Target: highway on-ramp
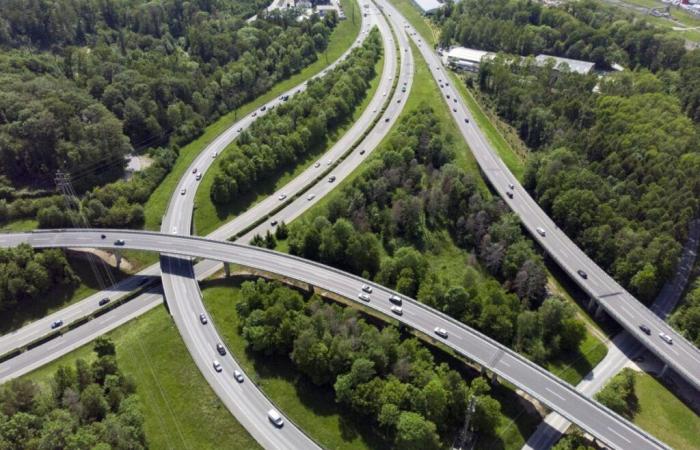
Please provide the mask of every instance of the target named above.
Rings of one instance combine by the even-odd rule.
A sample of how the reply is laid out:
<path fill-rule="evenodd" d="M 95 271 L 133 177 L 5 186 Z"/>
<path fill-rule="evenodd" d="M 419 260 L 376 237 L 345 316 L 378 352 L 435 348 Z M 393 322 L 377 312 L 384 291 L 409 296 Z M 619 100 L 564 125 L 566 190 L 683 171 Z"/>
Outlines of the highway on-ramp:
<path fill-rule="evenodd" d="M 141 231 L 119 230 L 48 230 L 29 233 L 0 234 L 0 247 L 10 247 L 25 243 L 37 248 L 94 247 L 113 248 L 117 245 L 122 248 L 169 253 L 183 257 L 195 257 L 232 263 L 266 271 L 318 287 L 335 294 L 361 303 L 357 296 L 363 283 L 373 287 L 372 299 L 366 306 L 396 319 L 418 331 L 433 337 L 435 327 L 444 328 L 449 335 L 446 339 L 435 337 L 442 343 L 460 354 L 476 362 L 539 400 L 550 408 L 613 448 L 637 450 L 667 448 L 664 444 L 618 415 L 577 391 L 567 383 L 513 351 L 458 321 L 418 302 L 404 297 L 403 315 L 395 316 L 390 309 L 389 297 L 397 293 L 374 283 L 333 268 L 292 256 L 254 247 L 229 242 Z M 178 267 L 164 267 L 179 276 L 191 276 Z M 217 377 L 230 377 L 230 373 L 217 373 Z M 199 348 L 206 348 L 206 343 L 200 343 Z"/>
<path fill-rule="evenodd" d="M 449 104 L 451 113 L 483 172 L 493 187 L 519 217 L 525 227 L 542 247 L 572 279 L 614 319 L 647 348 L 696 388 L 700 390 L 700 351 L 671 327 L 636 299 L 583 252 L 553 221 L 521 185 L 498 155 L 474 121 L 472 114 L 460 99 L 459 93 L 451 83 L 442 88 L 444 99 Z M 409 33 L 426 61 L 435 80 L 450 81 L 438 56 L 432 48 L 424 43 L 415 30 L 409 27 Z M 386 0 L 377 0 L 386 12 L 405 21 L 402 15 Z M 669 344 L 660 338 L 660 333 L 671 336 L 674 344 Z M 640 328 L 641 324 L 648 326 L 651 331 L 648 336 Z M 586 274 L 585 278 L 579 274 L 579 270 Z M 514 197 L 509 199 L 508 193 Z"/>

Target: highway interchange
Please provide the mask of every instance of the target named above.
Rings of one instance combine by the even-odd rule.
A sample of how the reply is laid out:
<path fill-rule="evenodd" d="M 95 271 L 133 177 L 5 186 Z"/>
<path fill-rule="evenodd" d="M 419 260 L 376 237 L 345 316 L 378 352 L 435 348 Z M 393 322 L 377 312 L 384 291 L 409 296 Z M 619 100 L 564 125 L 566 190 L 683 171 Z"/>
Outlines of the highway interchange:
<path fill-rule="evenodd" d="M 292 256 L 246 245 L 195 237 L 127 230 L 49 230 L 43 231 L 0 235 L 0 247 L 8 247 L 26 243 L 36 248 L 81 248 L 113 248 L 118 239 L 124 241 L 122 248 L 161 252 L 166 248 L 169 253 L 185 257 L 195 257 L 237 264 L 270 272 L 314 286 L 363 304 L 390 317 L 395 317 L 404 324 L 431 337 L 436 326 L 448 331 L 448 339 L 437 338 L 440 342 L 479 364 L 518 387 L 613 448 L 655 449 L 668 447 L 623 418 L 577 391 L 570 385 L 515 352 L 452 318 L 411 299 L 403 297 L 403 315 L 397 317 L 389 310 L 392 305 L 388 300 L 395 292 L 367 280 L 324 265 Z M 366 304 L 356 298 L 363 284 L 373 286 L 372 300 Z M 190 277 L 184 266 L 168 266 L 164 269 L 179 276 Z M 200 342 L 199 351 L 207 351 L 208 343 Z M 220 373 L 219 377 L 231 377 L 230 373 Z M 205 328 L 211 325 L 197 325 Z"/>
<path fill-rule="evenodd" d="M 187 348 L 206 380 L 237 419 L 264 448 L 317 448 L 316 444 L 302 430 L 287 419 L 287 424 L 274 432 L 265 414 L 275 406 L 252 382 L 239 383 L 231 375 L 235 369 L 246 375 L 244 371 L 229 353 L 220 355 L 215 348 L 216 344 L 224 342 L 211 321 L 209 326 L 202 326 L 199 320 L 205 309 L 191 260 L 165 255 L 161 257 L 162 284 L 170 311 Z M 352 126 L 321 159 L 323 164 L 312 165 L 277 192 L 251 208 L 239 218 L 220 228 L 213 235 L 222 239 L 233 236 L 244 227 L 269 214 L 279 206 L 281 198 L 289 199 L 299 194 L 328 167 L 326 161 L 333 163 L 375 123 L 382 111 L 384 104 L 388 102 L 386 114 L 397 117 L 405 102 L 396 102 L 402 94 L 396 90 L 396 98 L 386 98 L 396 78 L 398 55 L 402 61 L 399 82 L 408 84 L 412 79 L 409 58 L 397 52 L 389 26 L 381 14 L 368 8 L 368 17 L 363 17 L 362 32 L 364 37 L 372 25 L 377 25 L 383 40 L 385 61 L 376 93 L 357 121 Z M 173 194 L 161 227 L 163 233 L 190 235 L 195 196 L 201 175 L 210 168 L 215 156 L 223 150 L 243 128 L 254 120 L 251 114 L 239 129 L 231 130 L 215 140 L 190 166 Z M 355 151 L 332 171 L 338 182 L 356 168 L 369 153 Z M 362 148 L 371 151 L 386 134 L 393 123 L 381 121 L 361 143 Z M 310 207 L 312 203 L 301 196 L 301 202 L 294 202 L 283 209 L 298 213 Z M 402 48 L 407 47 L 407 37 L 398 28 Z M 283 100 L 281 98 L 266 105 L 265 110 L 269 111 Z M 214 366 L 215 359 L 227 376 L 222 377 Z M 318 183 L 323 187 L 335 185 L 324 178 Z M 321 197 L 321 188 L 311 189 Z"/>
<path fill-rule="evenodd" d="M 493 151 L 478 128 L 463 119 L 472 117 L 459 99 L 459 93 L 447 85 L 443 90 L 443 95 L 450 95 L 452 100 L 446 98 L 456 122 L 485 174 L 494 187 L 521 218 L 524 224 L 543 247 L 572 277 L 579 285 L 595 299 L 632 334 L 697 387 L 700 360 L 697 349 L 678 336 L 669 326 L 656 318 L 587 257 L 554 224 L 520 185 Z M 203 331 L 198 321 L 199 314 L 204 311 L 197 285 L 191 272 L 191 264 L 188 259 L 164 257 L 162 261 L 164 288 L 169 298 L 186 298 L 184 302 L 176 302 L 181 309 L 171 311 L 186 342 L 189 333 L 192 344 L 188 348 L 207 379 L 218 379 L 211 365 L 213 351 L 212 343 L 221 341 L 212 325 Z M 89 299 L 39 321 L 0 339 L 0 355 L 45 334 L 49 323 L 57 317 L 67 320 L 81 318 L 94 309 L 98 299 L 104 297 L 104 293 L 99 293 Z M 70 334 L 87 327 L 96 328 L 87 334 L 95 335 L 99 326 L 111 328 L 149 309 L 161 302 L 158 292 L 150 292 L 58 338 L 74 345 L 86 338 Z M 191 214 L 196 184 L 194 175 L 189 170 L 178 187 L 168 210 L 173 215 L 164 217 L 162 232 L 185 234 L 190 232 Z M 619 425 L 613 421 L 596 423 L 593 430 L 581 423 L 591 423 L 594 419 L 576 420 L 564 412 L 565 417 L 576 422 L 610 445 L 621 448 L 629 448 L 635 439 L 640 439 L 638 448 L 656 448 L 662 445 L 626 424 Z M 279 206 L 276 193 L 210 235 L 213 239 L 224 239 L 238 233 Z M 514 384 L 528 383 L 521 371 L 528 372 L 528 367 L 518 367 L 517 380 L 513 378 L 513 363 L 508 352 L 486 355 L 470 348 L 466 356 L 485 365 Z M 335 186 L 324 179 L 306 191 L 316 194 L 312 202 L 300 195 L 275 215 L 275 219 L 290 222 Z M 359 120 L 367 119 L 362 126 L 353 127 L 327 155 L 334 162 L 370 124 L 383 99 L 378 97 L 385 87 L 380 85 L 377 94 Z M 211 164 L 213 152 L 219 153 L 238 135 L 238 130 L 247 126 L 255 119 L 249 114 L 203 151 L 192 166 L 203 172 Z M 31 352 L 26 352 L 10 361 L 13 369 L 8 369 L 7 362 L 0 365 L 0 381 L 25 372 L 63 348 L 52 342 L 35 348 L 43 350 L 44 356 L 29 362 L 21 359 Z M 437 56 L 416 34 L 412 36 L 436 80 L 447 80 Z M 374 138 L 358 146 L 371 151 L 386 133 L 398 116 L 399 110 L 386 112 L 382 117 L 390 118 L 390 123 L 379 122 L 370 136 Z M 310 168 L 278 192 L 292 197 L 296 193 L 301 192 L 318 173 L 318 168 Z M 580 398 L 569 397 L 552 388 L 562 397 L 557 398 L 551 391 L 538 392 L 525 390 L 559 412 L 562 402 L 580 403 Z M 241 394 L 234 389 L 244 387 L 232 382 L 210 382 L 229 409 L 236 408 L 225 401 Z M 339 181 L 366 157 L 354 152 L 333 170 Z M 271 448 L 304 447 L 311 445 L 305 435 L 280 441 L 260 442 Z M 115 298 L 141 284 L 145 278 L 132 277 L 120 283 L 109 296 Z M 196 265 L 197 279 L 208 275 L 221 268 L 218 262 L 208 260 Z M 382 0 L 382 5 L 399 29 L 403 30 L 404 18 L 390 5 Z M 268 220 L 241 238 L 244 243 L 254 234 L 272 228 Z M 244 406 L 249 410 L 264 411 L 270 403 L 250 401 Z M 661 330 L 674 337 L 674 346 L 670 347 L 659 339 L 657 333 Z M 139 276 L 159 276 L 157 264 L 141 272 Z M 642 322 L 648 324 L 654 330 L 649 338 L 637 328 Z M 234 361 L 220 359 L 225 367 L 225 373 L 229 375 L 236 366 Z M 399 32 L 399 53 L 406 53 L 405 36 Z M 259 426 L 235 415 L 249 431 Z M 576 272 L 580 269 L 587 271 L 587 280 L 577 278 Z M 505 197 L 511 183 L 515 197 L 511 200 Z M 345 286 L 345 296 L 355 299 L 349 286 Z M 604 417 L 595 406 L 590 415 Z M 386 29 L 382 30 L 380 17 L 376 19 L 386 40 Z M 537 227 L 544 228 L 545 236 L 538 235 Z M 383 72 L 381 82 L 385 85 L 388 78 Z M 411 66 L 411 62 L 404 58 L 402 63 Z M 203 256 L 196 253 L 184 253 L 190 256 Z M 388 51 L 384 71 L 390 59 Z M 294 93 L 302 87 L 291 89 L 290 94 Z M 271 267 L 258 267 L 272 272 Z M 184 187 L 186 195 L 178 195 Z M 311 283 L 332 290 L 323 284 Z M 430 333 L 430 326 L 421 330 Z M 363 31 L 369 25 L 363 22 Z M 259 435 L 250 432 L 260 441 Z M 279 101 L 269 103 L 268 108 Z M 282 427 L 291 430 L 295 427 Z"/>
<path fill-rule="evenodd" d="M 541 246 L 573 280 L 613 318 L 646 347 L 683 377 L 696 388 L 700 390 L 700 351 L 673 329 L 637 300 L 584 253 L 552 220 L 520 184 L 502 160 L 495 152 L 480 129 L 476 126 L 468 109 L 459 99 L 459 94 L 452 84 L 443 88 L 443 94 L 450 107 L 451 113 L 484 174 L 493 187 L 519 217 L 522 223 Z M 429 66 L 435 80 L 447 79 L 438 56 L 434 50 L 422 43 L 419 36 L 409 32 Z M 402 17 L 386 0 L 378 0 L 379 4 L 392 15 Z M 672 337 L 674 343 L 670 346 L 659 337 L 660 331 Z M 639 327 L 643 324 L 651 328 L 651 335 L 646 335 Z M 586 280 L 577 273 L 582 269 L 587 275 Z M 513 193 L 512 199 L 507 196 L 508 191 Z M 471 121 L 467 124 L 465 118 Z M 537 231 L 539 227 L 543 234 Z"/>

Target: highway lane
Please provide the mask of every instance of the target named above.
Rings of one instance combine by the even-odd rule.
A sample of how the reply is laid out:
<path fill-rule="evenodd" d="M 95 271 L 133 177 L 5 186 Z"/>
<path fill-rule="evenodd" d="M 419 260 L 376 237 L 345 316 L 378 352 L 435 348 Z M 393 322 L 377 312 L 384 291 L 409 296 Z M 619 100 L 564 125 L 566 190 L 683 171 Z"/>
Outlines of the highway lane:
<path fill-rule="evenodd" d="M 497 154 L 473 120 L 471 113 L 461 100 L 452 83 L 442 89 L 445 101 L 449 104 L 451 113 L 483 172 L 493 187 L 517 215 L 534 238 L 557 263 L 579 286 L 600 304 L 605 311 L 646 347 L 698 389 L 700 389 L 700 351 L 637 300 L 581 250 L 552 220 L 520 184 Z M 424 43 L 415 30 L 410 26 L 410 34 L 430 68 L 432 74 L 435 79 L 449 80 L 436 53 Z M 406 21 L 401 14 L 385 0 L 377 0 L 379 4 L 389 13 Z M 673 344 L 669 345 L 658 336 L 662 332 L 673 337 Z M 652 330 L 648 336 L 638 328 L 644 323 Z M 578 270 L 583 270 L 587 275 L 585 279 L 578 274 Z M 513 200 L 507 197 L 509 190 L 513 195 Z M 543 235 L 538 232 L 538 228 L 542 229 Z"/>
<path fill-rule="evenodd" d="M 579 391 L 590 397 L 602 389 L 612 377 L 616 375 L 628 362 L 644 352 L 644 348 L 635 338 L 624 330 L 615 336 L 608 346 L 608 352 L 602 361 L 594 367 L 576 387 Z M 696 220 L 691 225 L 688 239 L 684 245 L 683 253 L 675 275 L 664 286 L 658 295 L 650 309 L 663 320 L 667 317 L 680 299 L 690 276 L 696 259 L 696 254 L 700 237 L 700 220 Z M 547 449 L 553 446 L 567 430 L 570 423 L 556 413 L 550 413 L 531 436 L 523 447 L 523 450 Z"/>
<path fill-rule="evenodd" d="M 64 326 L 95 312 L 100 308 L 99 303 L 101 299 L 108 298 L 112 301 L 122 297 L 128 293 L 142 287 L 147 283 L 152 282 L 154 278 L 160 275 L 159 270 L 153 270 L 148 273 L 143 272 L 138 275 L 127 278 L 104 290 L 96 293 L 77 303 L 68 306 L 60 310 L 33 321 L 19 329 L 0 336 L 0 355 L 4 355 L 14 350 L 25 346 L 47 334 L 56 330 L 51 329 L 51 324 L 55 321 L 60 320 L 64 321 Z"/>
<path fill-rule="evenodd" d="M 125 279 L 113 286 L 33 322 L 19 329 L 0 337 L 0 356 L 30 343 L 39 340 L 53 331 L 49 326 L 56 320 L 62 320 L 66 324 L 94 313 L 99 309 L 98 301 L 106 296 L 113 300 L 122 296 L 124 292 L 133 290 L 143 279 L 160 276 L 160 264 L 156 263 L 142 270 L 132 277 Z M 274 106 L 281 102 L 282 96 L 288 95 L 292 96 L 306 89 L 307 80 L 301 83 L 265 104 L 265 112 L 258 110 L 251 112 L 232 125 L 209 144 L 205 148 L 195 160 L 178 184 L 176 192 L 190 188 L 182 200 L 193 201 L 195 192 L 191 187 L 191 183 L 196 180 L 196 174 L 192 174 L 193 168 L 198 168 L 198 172 L 207 170 L 215 159 L 214 155 L 221 152 L 244 130 L 257 118 L 261 117 Z M 337 59 L 320 72 L 309 79 L 321 77 L 347 57 L 352 50 L 363 42 L 372 26 L 368 21 L 363 18 L 360 35 L 356 41 Z M 166 222 L 170 220 L 167 213 L 162 222 Z M 210 275 L 215 269 L 209 268 Z M 190 221 L 185 221 L 188 227 Z"/>
<path fill-rule="evenodd" d="M 43 231 L 0 235 L 0 247 L 15 246 L 25 242 L 37 248 L 70 247 L 97 247 L 112 248 L 118 239 L 124 239 L 124 248 L 161 252 L 165 251 L 184 257 L 197 257 L 238 264 L 274 273 L 316 286 L 363 304 L 398 320 L 429 336 L 433 336 L 433 329 L 438 326 L 448 330 L 448 339 L 434 338 L 464 356 L 482 365 L 539 400 L 550 408 L 613 448 L 628 449 L 667 448 L 664 444 L 598 403 L 590 399 L 550 373 L 504 346 L 461 323 L 420 303 L 404 297 L 403 315 L 395 316 L 390 310 L 391 303 L 387 300 L 394 292 L 374 283 L 330 267 L 284 254 L 239 244 L 198 238 L 128 230 L 107 230 L 107 240 L 100 237 L 104 230 L 49 230 Z M 366 304 L 357 299 L 362 284 L 373 286 L 372 300 Z"/>
<path fill-rule="evenodd" d="M 231 377 L 234 369 L 245 372 L 230 354 L 223 356 L 216 353 L 216 343 L 224 343 L 211 320 L 206 326 L 200 323 L 200 314 L 206 314 L 191 260 L 163 255 L 161 259 L 162 283 L 171 313 L 186 346 L 203 375 L 222 401 L 236 418 L 264 448 L 318 448 L 316 444 L 298 427 L 291 423 L 278 430 L 267 420 L 266 412 L 274 406 L 261 390 L 251 383 L 239 383 Z M 385 61 L 375 96 L 370 101 L 368 106 L 353 125 L 323 157 L 323 161 L 336 161 L 376 120 L 391 88 L 397 71 L 397 52 L 388 26 L 381 15 L 370 12 L 365 25 L 378 25 L 382 37 L 385 51 Z M 212 158 L 205 154 L 190 167 L 171 198 L 167 214 L 162 224 L 162 232 L 186 235 L 190 233 L 193 202 L 198 184 L 197 179 L 189 173 L 200 175 L 210 167 Z M 249 210 L 235 221 L 217 230 L 217 234 L 226 236 L 266 215 L 280 205 L 279 194 L 275 193 Z M 299 193 L 327 167 L 319 163 L 309 168 L 291 181 L 284 188 L 285 197 Z M 222 364 L 224 376 L 213 369 L 214 358 Z M 373 132 L 371 136 L 383 135 L 391 124 L 387 122 L 382 133 Z M 389 112 L 398 108 L 390 105 Z"/>

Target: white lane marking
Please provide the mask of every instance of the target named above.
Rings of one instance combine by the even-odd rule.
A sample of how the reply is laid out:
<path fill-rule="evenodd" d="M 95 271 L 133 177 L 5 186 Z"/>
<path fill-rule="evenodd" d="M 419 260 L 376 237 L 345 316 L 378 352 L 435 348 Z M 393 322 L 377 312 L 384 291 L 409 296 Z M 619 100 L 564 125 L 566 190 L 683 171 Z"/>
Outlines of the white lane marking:
<path fill-rule="evenodd" d="M 463 336 L 462 338 L 459 334 L 454 334 L 454 337 L 459 340 L 463 340 Z"/>
<path fill-rule="evenodd" d="M 616 435 L 628 443 L 631 443 L 631 441 L 626 438 L 619 433 L 615 431 L 615 430 L 610 427 L 607 427 L 608 430 Z"/>
<path fill-rule="evenodd" d="M 566 401 L 566 399 L 549 388 L 547 387 L 545 387 L 546 392 L 547 391 L 558 398 L 563 401 Z"/>
<path fill-rule="evenodd" d="M 501 364 L 507 367 L 512 367 L 506 362 L 501 360 L 501 361 L 498 362 L 497 365 L 500 364 Z"/>

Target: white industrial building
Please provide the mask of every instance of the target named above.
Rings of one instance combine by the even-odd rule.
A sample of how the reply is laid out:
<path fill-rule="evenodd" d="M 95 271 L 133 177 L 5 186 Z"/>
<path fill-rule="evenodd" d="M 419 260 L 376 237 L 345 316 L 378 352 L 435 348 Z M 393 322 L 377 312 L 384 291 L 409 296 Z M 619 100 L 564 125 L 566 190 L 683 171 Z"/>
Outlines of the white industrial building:
<path fill-rule="evenodd" d="M 572 59 L 541 54 L 536 56 L 535 60 L 538 65 L 543 66 L 549 63 L 549 61 L 554 61 L 554 70 L 563 71 L 568 65 L 568 70 L 573 73 L 588 74 L 593 71 L 595 64 L 591 62 Z"/>
<path fill-rule="evenodd" d="M 444 5 L 439 0 L 413 0 L 413 1 L 423 13 L 427 15 L 435 13 L 439 9 Z"/>
<path fill-rule="evenodd" d="M 449 66 L 455 69 L 465 70 L 474 72 L 478 72 L 481 63 L 484 58 L 491 59 L 495 57 L 494 53 L 481 50 L 463 47 L 453 47 L 443 55 L 444 62 Z"/>

